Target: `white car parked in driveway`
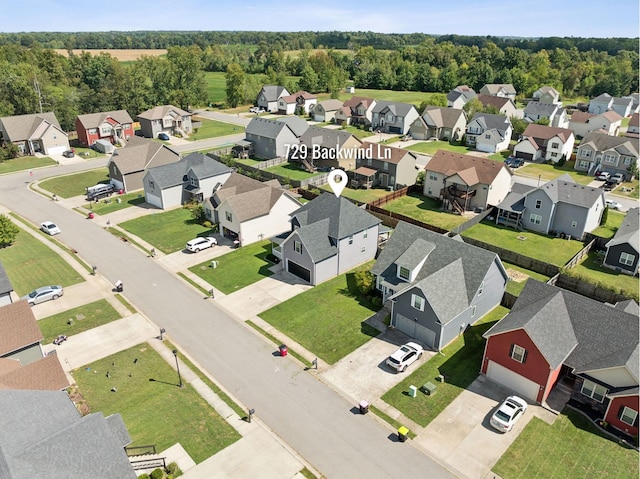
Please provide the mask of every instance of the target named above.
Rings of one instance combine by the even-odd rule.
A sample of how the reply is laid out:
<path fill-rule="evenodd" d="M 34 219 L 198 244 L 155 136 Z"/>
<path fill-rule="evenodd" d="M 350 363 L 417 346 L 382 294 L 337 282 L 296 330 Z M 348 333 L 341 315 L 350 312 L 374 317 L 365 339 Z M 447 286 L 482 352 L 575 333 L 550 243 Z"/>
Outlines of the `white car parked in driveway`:
<path fill-rule="evenodd" d="M 525 400 L 516 396 L 509 396 L 502 402 L 490 420 L 490 425 L 500 432 L 510 432 L 516 422 L 524 413 L 528 406 Z"/>
<path fill-rule="evenodd" d="M 386 364 L 398 372 L 404 372 L 408 366 L 417 360 L 422 356 L 423 351 L 423 347 L 413 342 L 410 342 L 405 344 L 388 357 Z"/>
<path fill-rule="evenodd" d="M 186 245 L 187 250 L 195 253 L 208 248 L 212 247 L 217 244 L 217 240 L 212 237 L 199 237 L 194 239 L 187 242 Z"/>

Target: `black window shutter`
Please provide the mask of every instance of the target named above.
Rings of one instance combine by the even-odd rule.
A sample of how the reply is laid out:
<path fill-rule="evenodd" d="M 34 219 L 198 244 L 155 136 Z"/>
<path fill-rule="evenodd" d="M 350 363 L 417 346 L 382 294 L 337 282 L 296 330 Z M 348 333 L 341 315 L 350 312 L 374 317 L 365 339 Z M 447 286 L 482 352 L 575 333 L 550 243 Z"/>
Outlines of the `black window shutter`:
<path fill-rule="evenodd" d="M 509 354 L 510 358 L 511 357 L 513 356 L 514 344 L 511 344 Z"/>
<path fill-rule="evenodd" d="M 525 350 L 523 356 L 522 361 L 523 365 L 526 361 L 527 355 L 528 354 L 527 350 Z"/>
<path fill-rule="evenodd" d="M 624 405 L 620 407 L 618 412 L 617 414 L 617 418 L 620 419 L 621 419 L 624 411 L 625 406 Z"/>

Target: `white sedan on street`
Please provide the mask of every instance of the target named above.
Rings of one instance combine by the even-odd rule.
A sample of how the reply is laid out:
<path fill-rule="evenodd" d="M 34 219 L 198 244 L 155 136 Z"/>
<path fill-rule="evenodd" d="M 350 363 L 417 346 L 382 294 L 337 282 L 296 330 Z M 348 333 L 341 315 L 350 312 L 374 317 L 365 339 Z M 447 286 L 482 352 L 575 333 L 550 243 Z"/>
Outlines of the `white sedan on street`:
<path fill-rule="evenodd" d="M 610 199 L 606 199 L 606 201 L 605 202 L 607 207 L 611 209 L 618 210 L 622 209 L 622 204 L 614 200 Z"/>
<path fill-rule="evenodd" d="M 59 227 L 54 223 L 49 221 L 44 221 L 46 222 L 41 223 L 40 228 L 42 231 L 50 235 L 55 235 L 61 233 L 61 231 Z"/>
<path fill-rule="evenodd" d="M 204 249 L 212 247 L 217 244 L 217 240 L 212 237 L 199 237 L 194 239 L 187 242 L 186 245 L 186 250 L 196 253 Z"/>

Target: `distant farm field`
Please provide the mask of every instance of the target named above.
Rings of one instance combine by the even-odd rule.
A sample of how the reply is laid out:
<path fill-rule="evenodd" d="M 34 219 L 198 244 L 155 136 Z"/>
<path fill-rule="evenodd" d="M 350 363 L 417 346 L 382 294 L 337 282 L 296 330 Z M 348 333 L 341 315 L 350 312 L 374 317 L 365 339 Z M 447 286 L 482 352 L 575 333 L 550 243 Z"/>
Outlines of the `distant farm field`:
<path fill-rule="evenodd" d="M 108 54 L 120 61 L 133 61 L 137 60 L 142 56 L 159 56 L 168 54 L 166 49 L 88 49 L 84 50 L 80 49 L 73 49 L 73 53 L 77 55 L 82 53 L 84 51 L 94 55 L 98 55 L 103 52 Z M 68 50 L 64 49 L 54 49 L 59 54 L 68 57 Z"/>

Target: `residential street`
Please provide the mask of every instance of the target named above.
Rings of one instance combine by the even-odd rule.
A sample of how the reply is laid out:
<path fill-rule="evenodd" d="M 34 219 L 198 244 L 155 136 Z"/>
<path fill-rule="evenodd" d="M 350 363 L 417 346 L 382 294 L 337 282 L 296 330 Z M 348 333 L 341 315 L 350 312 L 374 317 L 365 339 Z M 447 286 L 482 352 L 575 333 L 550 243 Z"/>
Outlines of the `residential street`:
<path fill-rule="evenodd" d="M 26 172 L 0 177 L 0 203 L 36 224 L 46 219 L 56 222 L 63 230 L 57 239 L 78 251 L 79 255 L 112 283 L 119 279 L 125 286 L 125 296 L 145 315 L 166 331 L 176 343 L 200 364 L 248 408 L 255 408 L 255 415 L 326 477 L 375 478 L 419 477 L 446 478 L 455 476 L 414 447 L 411 442 L 398 443 L 394 433 L 371 417 L 352 413 L 353 405 L 330 389 L 290 359 L 274 356 L 274 348 L 259 335 L 218 308 L 214 300 L 208 300 L 135 248 L 120 241 L 96 223 L 27 189 L 26 181 L 102 166 L 107 160 L 36 170 L 32 179 Z"/>

